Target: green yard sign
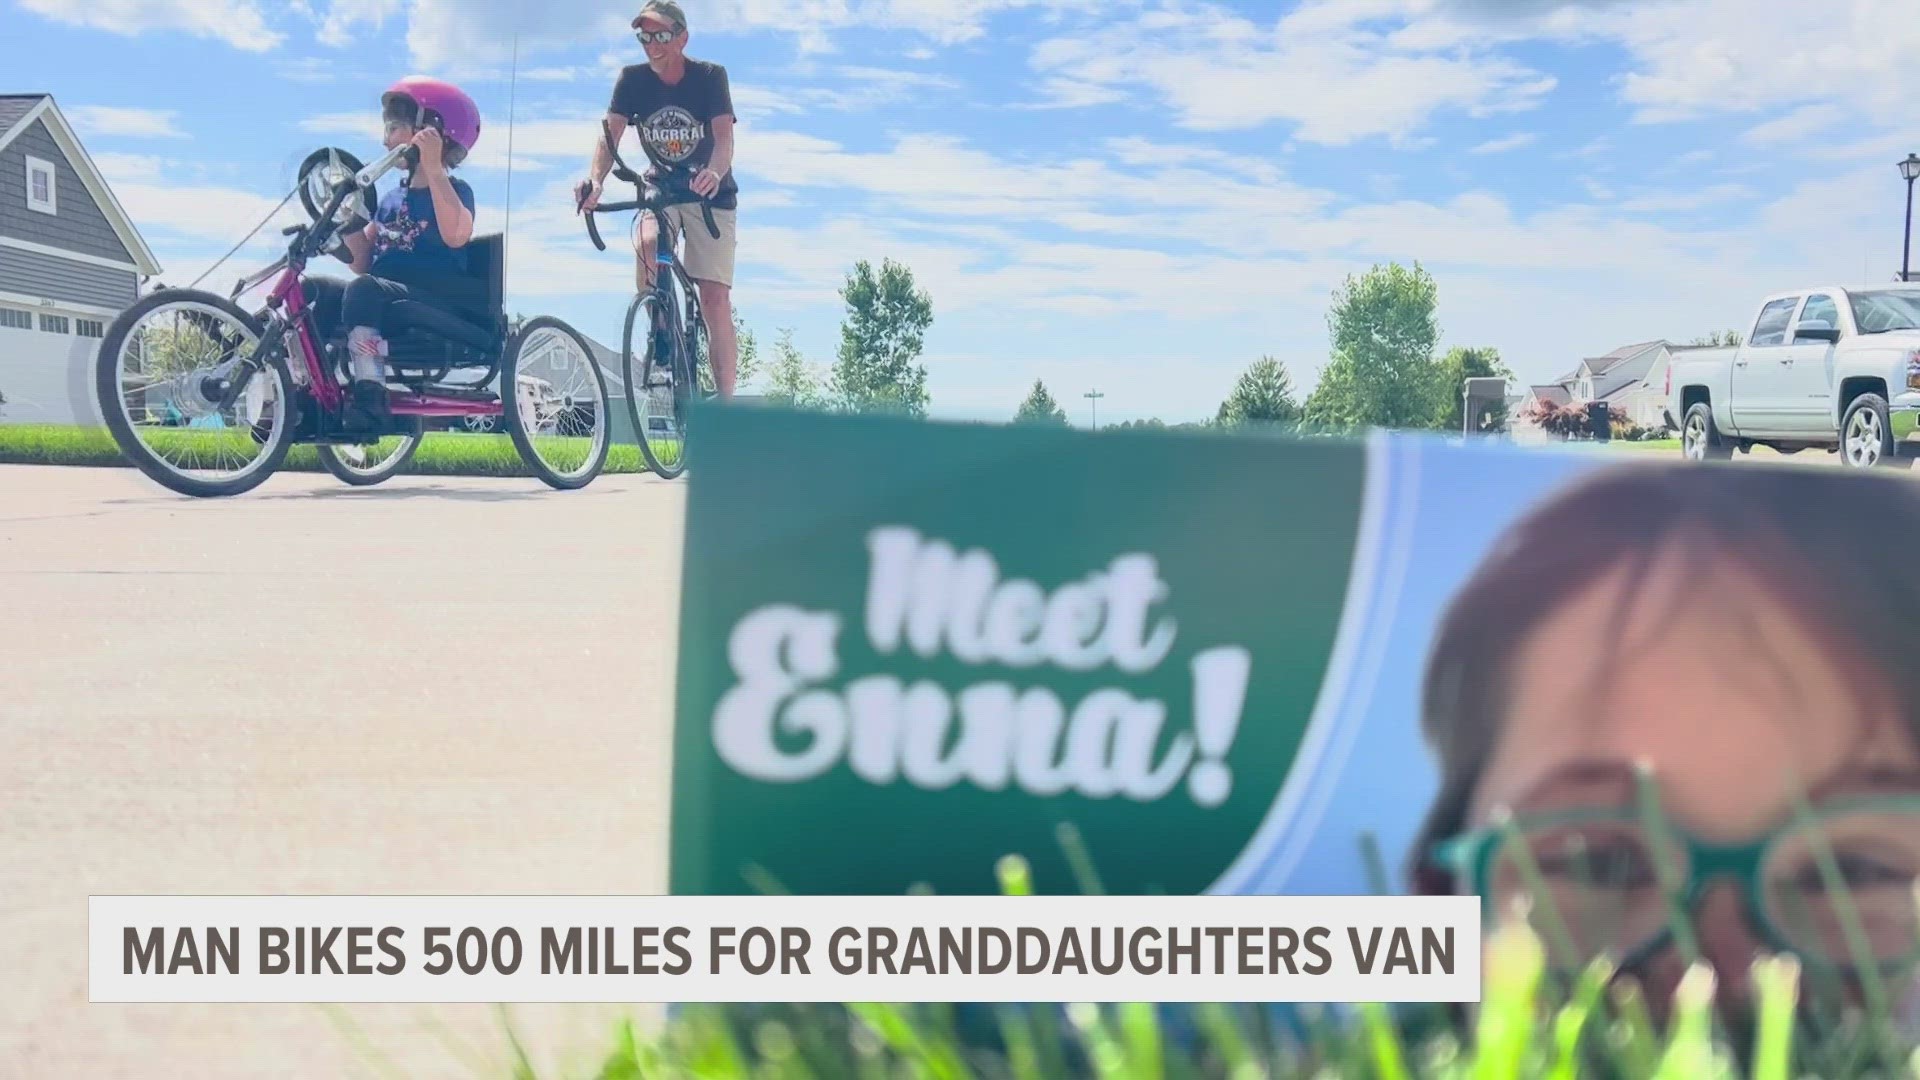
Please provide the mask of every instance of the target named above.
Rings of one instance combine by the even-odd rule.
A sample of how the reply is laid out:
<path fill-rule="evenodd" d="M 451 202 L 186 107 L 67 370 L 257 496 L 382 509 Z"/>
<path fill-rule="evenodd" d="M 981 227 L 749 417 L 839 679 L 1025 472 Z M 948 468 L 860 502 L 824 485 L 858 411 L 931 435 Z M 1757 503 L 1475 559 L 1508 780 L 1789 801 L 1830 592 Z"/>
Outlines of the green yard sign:
<path fill-rule="evenodd" d="M 994 893 L 996 860 L 1012 852 L 1031 860 L 1040 892 L 1076 891 L 1056 827 L 1076 826 L 1110 892 L 1194 894 L 1220 878 L 1271 813 L 1302 741 L 1334 647 L 1356 548 L 1368 459 L 1363 443 L 1019 428 L 736 408 L 702 414 L 688 498 L 673 768 L 671 890 L 676 893 L 896 894 L 920 885 L 944 893 Z"/>

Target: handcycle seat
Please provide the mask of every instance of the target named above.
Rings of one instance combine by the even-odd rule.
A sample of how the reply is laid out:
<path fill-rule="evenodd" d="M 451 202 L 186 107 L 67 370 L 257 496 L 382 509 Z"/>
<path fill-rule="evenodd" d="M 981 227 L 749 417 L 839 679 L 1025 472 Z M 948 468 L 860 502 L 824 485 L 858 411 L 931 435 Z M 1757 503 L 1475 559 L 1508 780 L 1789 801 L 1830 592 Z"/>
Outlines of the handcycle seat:
<path fill-rule="evenodd" d="M 469 275 L 475 280 L 477 296 L 470 300 L 429 302 L 400 299 L 389 306 L 386 317 L 394 333 L 389 343 L 389 362 L 402 367 L 483 366 L 494 362 L 505 345 L 506 323 L 504 312 L 504 239 L 499 233 L 473 237 L 467 245 Z"/>
<path fill-rule="evenodd" d="M 391 304 L 386 315 L 389 325 L 397 329 L 422 331 L 458 342 L 479 351 L 486 351 L 499 348 L 499 335 L 476 321 L 437 305 L 415 300 L 400 300 Z"/>

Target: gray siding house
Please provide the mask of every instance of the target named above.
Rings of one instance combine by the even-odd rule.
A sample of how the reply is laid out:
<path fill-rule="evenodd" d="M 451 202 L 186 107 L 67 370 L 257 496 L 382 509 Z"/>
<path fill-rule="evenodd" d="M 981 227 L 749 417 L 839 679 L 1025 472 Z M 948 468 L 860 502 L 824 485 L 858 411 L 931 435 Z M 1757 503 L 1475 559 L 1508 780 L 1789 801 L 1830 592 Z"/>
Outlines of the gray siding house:
<path fill-rule="evenodd" d="M 0 398 L 0 422 L 101 424 L 92 389 L 92 364 L 107 324 L 138 296 L 142 282 L 161 268 L 49 94 L 0 94 Z"/>

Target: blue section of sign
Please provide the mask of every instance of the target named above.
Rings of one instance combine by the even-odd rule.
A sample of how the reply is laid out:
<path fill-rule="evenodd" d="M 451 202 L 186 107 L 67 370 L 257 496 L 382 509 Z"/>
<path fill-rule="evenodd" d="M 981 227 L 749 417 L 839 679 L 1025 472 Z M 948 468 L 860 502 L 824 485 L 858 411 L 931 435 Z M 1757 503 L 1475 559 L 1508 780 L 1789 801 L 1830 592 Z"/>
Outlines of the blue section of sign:
<path fill-rule="evenodd" d="M 1326 718 L 1325 747 L 1305 776 L 1297 805 L 1280 830 L 1262 839 L 1262 849 L 1242 858 L 1248 872 L 1229 890 L 1240 893 L 1349 895 L 1379 892 L 1361 845 L 1366 833 L 1377 843 L 1387 891 L 1402 892 L 1409 845 L 1437 790 L 1437 778 L 1420 733 L 1420 696 L 1428 650 L 1446 605 L 1506 528 L 1552 490 L 1608 460 L 1594 454 L 1543 451 L 1521 454 L 1497 445 L 1452 445 L 1428 436 L 1393 435 L 1373 459 L 1369 482 L 1382 485 L 1375 549 L 1361 554 L 1370 561 L 1367 592 L 1354 596 L 1352 662 L 1324 692 L 1338 708 Z"/>

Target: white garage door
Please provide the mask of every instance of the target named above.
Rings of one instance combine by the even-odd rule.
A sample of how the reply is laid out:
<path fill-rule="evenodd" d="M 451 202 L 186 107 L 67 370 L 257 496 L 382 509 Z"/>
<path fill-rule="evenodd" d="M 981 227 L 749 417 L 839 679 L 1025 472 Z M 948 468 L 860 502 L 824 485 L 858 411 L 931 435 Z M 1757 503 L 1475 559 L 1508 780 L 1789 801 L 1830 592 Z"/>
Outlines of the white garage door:
<path fill-rule="evenodd" d="M 102 421 L 93 399 L 93 361 L 109 318 L 104 315 L 50 307 L 29 307 L 0 302 L 0 410 L 0 422 L 100 425 Z"/>

